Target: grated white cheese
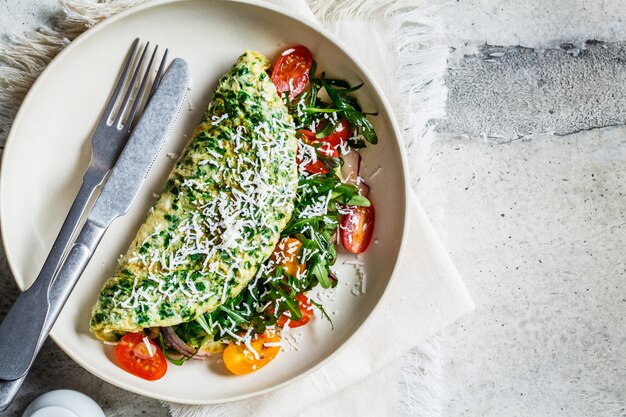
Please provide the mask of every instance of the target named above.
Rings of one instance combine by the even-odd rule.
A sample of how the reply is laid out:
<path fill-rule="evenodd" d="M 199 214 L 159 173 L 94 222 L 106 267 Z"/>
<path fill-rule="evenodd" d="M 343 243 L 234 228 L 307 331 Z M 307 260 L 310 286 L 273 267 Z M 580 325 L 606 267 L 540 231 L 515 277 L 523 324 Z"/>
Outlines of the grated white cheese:
<path fill-rule="evenodd" d="M 295 351 L 299 350 L 300 345 L 302 341 L 304 334 L 299 331 L 285 331 L 284 328 L 281 334 L 282 341 L 281 348 L 282 351 Z"/>
<path fill-rule="evenodd" d="M 145 344 L 147 350 L 150 357 L 154 357 L 155 351 L 154 352 L 154 348 L 151 344 L 147 336 L 146 335 L 143 339 L 143 343 Z"/>

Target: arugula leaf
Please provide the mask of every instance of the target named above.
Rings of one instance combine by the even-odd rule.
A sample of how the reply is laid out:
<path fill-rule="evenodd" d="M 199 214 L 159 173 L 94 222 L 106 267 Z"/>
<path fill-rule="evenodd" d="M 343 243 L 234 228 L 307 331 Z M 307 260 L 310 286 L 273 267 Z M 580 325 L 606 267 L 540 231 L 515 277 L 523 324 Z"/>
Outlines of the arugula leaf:
<path fill-rule="evenodd" d="M 309 268 L 312 274 L 316 276 L 320 284 L 324 288 L 330 288 L 330 282 L 328 274 L 328 269 L 324 260 L 318 255 L 314 255 Z"/>
<path fill-rule="evenodd" d="M 202 328 L 207 334 L 211 334 L 212 332 L 210 329 L 205 317 L 203 316 L 205 315 L 201 315 L 197 317 L 196 316 L 196 321 Z"/>
<path fill-rule="evenodd" d="M 318 131 L 316 134 L 317 139 L 318 138 L 323 138 L 328 136 L 334 133 L 337 128 L 339 121 L 333 122 L 333 121 L 329 119 L 327 123 L 324 123 L 322 127 Z"/>
<path fill-rule="evenodd" d="M 329 81 L 321 77 L 320 82 L 331 100 L 334 107 L 339 110 L 352 126 L 356 127 L 359 133 L 369 142 L 373 144 L 377 143 L 378 139 L 375 131 L 367 116 L 356 107 L 356 99 L 348 95 L 351 92 L 358 90 L 363 84 L 350 88 L 339 89 L 334 87 Z"/>
<path fill-rule="evenodd" d="M 283 302 L 291 314 L 290 319 L 295 321 L 299 320 L 302 316 L 300 309 L 299 304 L 294 298 L 295 294 L 291 297 L 288 296 L 282 288 L 278 285 L 273 284 L 275 290 L 284 298 Z"/>
<path fill-rule="evenodd" d="M 344 80 L 338 79 L 326 78 L 325 76 L 325 72 L 322 72 L 321 77 L 319 78 L 323 78 L 330 85 L 342 88 L 350 88 L 350 86 L 348 82 Z"/>
<path fill-rule="evenodd" d="M 353 195 L 348 201 L 345 205 L 354 206 L 362 206 L 367 207 L 371 206 L 371 202 L 367 198 L 357 194 L 358 195 Z"/>
<path fill-rule="evenodd" d="M 333 108 L 310 107 L 306 107 L 304 110 L 305 112 L 314 114 L 315 113 L 330 113 L 341 112 L 342 110 L 343 109 Z"/>
<path fill-rule="evenodd" d="M 327 313 L 323 306 L 319 303 L 309 298 L 309 300 L 313 306 L 314 305 L 321 312 L 323 317 L 327 319 L 331 325 L 331 330 L 334 330 L 334 325 L 331 318 L 330 317 Z"/>
<path fill-rule="evenodd" d="M 222 305 L 217 309 L 224 312 L 234 320 L 236 324 L 240 324 L 245 323 L 248 321 L 244 317 L 233 310 L 229 308 L 224 305 Z"/>

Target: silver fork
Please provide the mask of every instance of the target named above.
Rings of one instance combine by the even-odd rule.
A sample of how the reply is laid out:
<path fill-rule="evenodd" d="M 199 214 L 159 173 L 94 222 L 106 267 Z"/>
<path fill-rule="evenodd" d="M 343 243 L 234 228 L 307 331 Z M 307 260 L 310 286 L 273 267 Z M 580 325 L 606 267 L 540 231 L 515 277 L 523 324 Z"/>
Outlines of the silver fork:
<path fill-rule="evenodd" d="M 129 137 L 137 114 L 144 101 L 144 93 L 150 81 L 153 63 L 159 47 L 155 47 L 139 84 L 138 79 L 148 52 L 149 42 L 144 46 L 139 59 L 136 59 L 139 39 L 135 39 L 117 83 L 91 139 L 92 145 L 92 155 L 90 163 L 83 177 L 83 182 L 48 256 L 34 283 L 19 296 L 0 326 L 0 339 L 5 338 L 19 337 L 19 327 L 24 325 L 33 326 L 43 326 L 46 316 L 38 316 L 38 322 L 23 323 L 18 317 L 29 317 L 28 311 L 32 309 L 34 300 L 47 299 L 58 268 L 80 222 L 84 211 L 96 190 L 104 181 Z M 149 96 L 155 91 L 163 72 L 167 56 L 166 50 L 159 66 Z M 0 379 L 9 380 L 21 380 L 25 374 L 15 375 L 0 369 Z M 137 61 L 129 81 L 130 68 Z M 41 345 L 44 340 L 38 340 L 36 344 Z"/>
<path fill-rule="evenodd" d="M 65 251 L 88 203 L 91 199 L 96 189 L 102 184 L 108 173 L 113 166 L 130 135 L 135 117 L 143 100 L 143 95 L 150 78 L 150 73 L 158 48 L 155 47 L 140 84 L 137 90 L 137 81 L 149 47 L 149 42 L 145 45 L 129 81 L 129 71 L 136 56 L 139 39 L 133 41 L 121 74 L 96 128 L 91 138 L 92 152 L 90 163 L 84 175 L 82 184 L 48 256 L 35 282 L 39 282 L 40 278 L 49 277 L 48 288 L 62 260 Z M 160 64 L 151 89 L 150 96 L 156 88 L 162 74 L 167 56 L 166 50 Z M 125 83 L 129 83 L 122 100 L 117 107 L 116 104 L 122 96 Z"/>

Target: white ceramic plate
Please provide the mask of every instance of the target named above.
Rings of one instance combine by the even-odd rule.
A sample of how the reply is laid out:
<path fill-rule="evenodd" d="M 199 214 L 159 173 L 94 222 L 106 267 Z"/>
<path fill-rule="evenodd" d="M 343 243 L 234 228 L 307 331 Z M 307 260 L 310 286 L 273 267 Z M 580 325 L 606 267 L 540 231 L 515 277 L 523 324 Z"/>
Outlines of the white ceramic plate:
<path fill-rule="evenodd" d="M 405 228 L 406 196 L 405 167 L 403 153 L 388 105 L 366 70 L 341 46 L 328 35 L 300 21 L 271 8 L 230 1 L 189 0 L 149 2 L 110 19 L 83 34 L 59 55 L 40 77 L 26 98 L 13 125 L 4 154 L 1 178 L 1 224 L 6 253 L 17 283 L 23 289 L 29 286 L 38 272 L 80 185 L 82 174 L 90 159 L 90 133 L 96 124 L 132 40 L 136 37 L 169 47 L 172 56 L 188 60 L 192 76 L 191 85 L 182 113 L 130 212 L 110 227 L 54 327 L 52 337 L 61 348 L 83 367 L 104 380 L 128 390 L 159 399 L 183 403 L 215 403 L 245 398 L 277 388 L 311 372 L 333 357 L 363 323 L 379 301 L 390 280 L 401 249 Z M 178 153 L 199 121 L 217 80 L 245 49 L 255 49 L 274 59 L 285 46 L 303 44 L 310 48 L 321 69 L 331 76 L 342 77 L 353 83 L 366 82 L 357 95 L 364 109 L 380 113 L 371 119 L 380 139 L 379 145 L 369 147 L 363 153 L 365 178 L 378 171 L 369 182 L 376 209 L 375 242 L 362 257 L 367 275 L 366 283 L 360 283 L 354 267 L 343 262 L 353 260 L 354 256 L 342 252 L 335 268 L 341 280 L 335 295 L 323 299 L 336 327 L 332 331 L 328 322 L 318 318 L 303 328 L 298 350 L 286 350 L 262 371 L 242 377 L 228 375 L 219 360 L 189 363 L 182 367 L 170 366 L 165 377 L 155 382 L 144 381 L 120 369 L 112 359 L 112 349 L 93 338 L 88 329 L 90 310 L 103 283 L 113 272 L 118 258 L 126 249 L 167 176 L 174 161 L 166 154 Z"/>

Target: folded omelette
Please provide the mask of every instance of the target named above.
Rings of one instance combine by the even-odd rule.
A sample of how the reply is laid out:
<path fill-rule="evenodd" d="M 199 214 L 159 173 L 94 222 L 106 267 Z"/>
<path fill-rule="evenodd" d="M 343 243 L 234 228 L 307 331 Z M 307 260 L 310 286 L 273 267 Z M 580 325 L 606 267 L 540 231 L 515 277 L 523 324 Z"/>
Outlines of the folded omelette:
<path fill-rule="evenodd" d="M 113 276 L 106 282 L 92 311 L 90 326 L 94 335 L 102 340 L 115 341 L 127 332 L 139 331 L 144 328 L 171 326 L 192 320 L 201 314 L 215 310 L 229 298 L 237 295 L 248 283 L 272 252 L 293 211 L 298 179 L 296 160 L 297 142 L 293 122 L 266 71 L 270 64 L 264 56 L 254 51 L 246 51 L 220 80 L 201 123 L 173 169 L 160 196 L 151 210 Z"/>

